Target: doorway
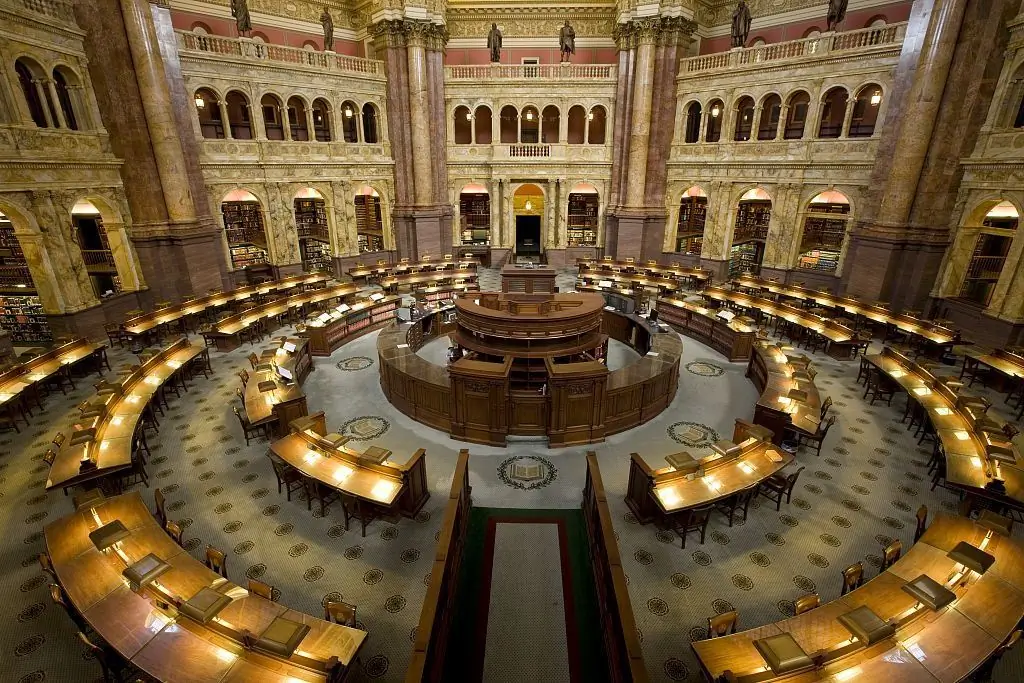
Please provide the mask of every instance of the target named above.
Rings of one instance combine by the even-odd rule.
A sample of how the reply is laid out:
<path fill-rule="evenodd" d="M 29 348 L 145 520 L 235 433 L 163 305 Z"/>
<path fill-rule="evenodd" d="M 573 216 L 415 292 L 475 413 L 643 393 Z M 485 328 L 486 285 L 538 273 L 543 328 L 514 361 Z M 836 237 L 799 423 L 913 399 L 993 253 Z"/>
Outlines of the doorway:
<path fill-rule="evenodd" d="M 518 255 L 540 255 L 540 239 L 541 217 L 532 215 L 516 215 L 516 248 L 515 250 Z"/>

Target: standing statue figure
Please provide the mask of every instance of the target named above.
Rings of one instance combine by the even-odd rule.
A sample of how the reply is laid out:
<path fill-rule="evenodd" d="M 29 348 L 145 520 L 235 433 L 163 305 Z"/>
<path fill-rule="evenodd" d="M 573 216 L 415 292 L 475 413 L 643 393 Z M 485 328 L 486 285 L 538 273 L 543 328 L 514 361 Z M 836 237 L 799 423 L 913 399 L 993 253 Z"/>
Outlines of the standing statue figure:
<path fill-rule="evenodd" d="M 496 23 L 492 23 L 492 26 L 488 35 L 487 42 L 487 46 L 490 51 L 490 62 L 495 63 L 500 62 L 501 49 L 502 45 L 502 34 L 497 28 Z"/>
<path fill-rule="evenodd" d="M 848 0 L 829 0 L 829 4 L 827 18 L 827 31 L 832 31 L 836 30 L 838 25 L 844 20 L 848 4 Z"/>
<path fill-rule="evenodd" d="M 334 26 L 333 19 L 325 5 L 323 11 L 320 17 L 320 23 L 322 24 L 324 35 L 324 51 L 333 51 L 333 36 Z"/>
<path fill-rule="evenodd" d="M 561 62 L 570 62 L 570 55 L 575 54 L 575 31 L 567 19 L 564 25 L 560 30 L 559 41 L 560 46 Z"/>
<path fill-rule="evenodd" d="M 732 15 L 731 33 L 732 39 L 731 47 L 745 47 L 747 40 L 751 24 L 751 15 L 748 6 L 744 0 L 739 1 Z"/>
<path fill-rule="evenodd" d="M 252 30 L 251 18 L 247 4 L 247 0 L 231 0 L 231 15 L 235 18 L 238 34 L 247 36 Z"/>

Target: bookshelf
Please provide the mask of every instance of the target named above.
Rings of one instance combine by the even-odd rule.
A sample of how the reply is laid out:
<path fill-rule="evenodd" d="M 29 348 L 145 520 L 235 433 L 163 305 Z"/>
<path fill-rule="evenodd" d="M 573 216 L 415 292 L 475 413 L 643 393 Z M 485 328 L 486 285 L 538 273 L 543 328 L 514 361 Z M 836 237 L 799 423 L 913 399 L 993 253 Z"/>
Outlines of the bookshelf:
<path fill-rule="evenodd" d="M 599 199 L 597 194 L 570 193 L 568 199 L 567 233 L 568 247 L 596 246 L 597 242 L 598 216 L 598 207 Z"/>
<path fill-rule="evenodd" d="M 266 236 L 260 203 L 251 201 L 222 202 L 222 213 L 232 261 L 232 268 L 237 269 L 267 263 Z"/>
<path fill-rule="evenodd" d="M 52 335 L 41 301 L 37 295 L 26 258 L 15 234 L 13 225 L 7 217 L 0 213 L 0 329 L 9 331 L 12 343 L 47 343 L 52 341 Z"/>
<path fill-rule="evenodd" d="M 294 203 L 295 220 L 299 239 L 311 238 L 329 243 L 330 241 L 325 202 L 321 199 L 296 199 Z"/>
<path fill-rule="evenodd" d="M 359 253 L 384 251 L 383 233 L 383 225 L 379 197 L 368 195 L 356 195 L 355 202 L 357 237 Z"/>
<path fill-rule="evenodd" d="M 707 213 L 707 198 L 699 196 L 683 197 L 681 202 L 679 217 L 677 225 L 677 252 L 700 256 Z"/>
<path fill-rule="evenodd" d="M 809 214 L 805 219 L 798 262 L 798 268 L 825 273 L 835 273 L 838 269 L 838 263 L 847 228 L 849 204 L 831 204 L 817 203 L 811 205 Z"/>
<path fill-rule="evenodd" d="M 395 319 L 397 309 L 401 301 L 401 296 L 392 295 L 377 300 L 365 299 L 346 306 L 347 310 L 335 309 L 320 315 L 309 323 L 307 329 L 309 334 L 311 354 L 315 356 L 327 356 L 351 339 L 353 335 L 360 335 L 384 325 Z"/>
<path fill-rule="evenodd" d="M 489 195 L 485 193 L 461 193 L 460 198 L 461 237 L 463 246 L 489 246 L 490 228 L 490 208 Z"/>
<path fill-rule="evenodd" d="M 770 201 L 762 200 L 739 202 L 733 240 L 733 244 L 750 240 L 766 240 L 768 232 L 772 206 Z"/>
<path fill-rule="evenodd" d="M 758 274 L 763 256 L 764 244 L 760 242 L 752 241 L 741 244 L 734 244 L 730 250 L 729 271 L 729 278 L 735 278 L 745 273 Z"/>
<path fill-rule="evenodd" d="M 303 267 L 306 272 L 329 271 L 332 269 L 332 258 L 329 244 L 317 239 L 310 238 L 308 239 L 300 239 L 299 243 Z"/>

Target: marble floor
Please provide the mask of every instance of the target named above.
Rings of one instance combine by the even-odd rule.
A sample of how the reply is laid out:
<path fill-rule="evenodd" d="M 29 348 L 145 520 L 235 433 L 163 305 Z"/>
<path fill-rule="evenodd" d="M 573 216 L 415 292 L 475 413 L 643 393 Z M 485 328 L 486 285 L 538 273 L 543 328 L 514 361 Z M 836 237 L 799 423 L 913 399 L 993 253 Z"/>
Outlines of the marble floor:
<path fill-rule="evenodd" d="M 926 472 L 929 448 L 918 447 L 899 420 L 904 398 L 869 407 L 855 381 L 857 365 L 814 354 L 818 387 L 832 396 L 838 420 L 818 458 L 811 451 L 798 453 L 796 467 L 804 467 L 791 503 L 778 512 L 759 502 L 747 521 L 729 528 L 723 516 L 713 516 L 706 544 L 691 543 L 682 551 L 677 537 L 637 523 L 623 502 L 630 452 L 640 452 L 652 463 L 679 449 L 699 453 L 718 437 L 730 436 L 735 417 L 751 418 L 757 393 L 744 375 L 745 364 L 729 363 L 712 350 L 686 337 L 678 393 L 668 409 L 644 426 L 585 448 L 550 449 L 538 441 L 511 442 L 505 449 L 464 444 L 399 414 L 385 401 L 379 385 L 375 333 L 354 340 L 327 358 L 320 358 L 305 384 L 310 411 L 325 410 L 332 428 L 343 432 L 357 420 L 375 427 L 356 447 L 373 444 L 393 450 L 395 461 L 425 447 L 431 498 L 416 520 L 372 523 L 364 539 L 356 527 L 345 532 L 339 508 L 309 512 L 305 501 L 278 495 L 265 442 L 246 444 L 231 408 L 239 369 L 247 366 L 248 345 L 231 353 L 211 352 L 214 376 L 194 381 L 190 392 L 175 400 L 151 443 L 150 488 L 139 487 L 148 502 L 157 486 L 167 493 L 169 515 L 185 528 L 186 545 L 198 558 L 207 543 L 228 552 L 228 575 L 236 584 L 256 576 L 278 588 L 284 605 L 320 615 L 322 600 L 341 598 L 358 606 L 358 619 L 369 632 L 358 680 L 403 680 L 457 452 L 469 448 L 474 505 L 501 508 L 574 508 L 580 505 L 586 451 L 598 453 L 648 670 L 654 681 L 699 681 L 689 642 L 705 636 L 706 617 L 736 608 L 743 629 L 789 616 L 794 598 L 816 590 L 824 602 L 839 596 L 841 568 L 863 559 L 873 577 L 882 546 L 895 537 L 911 544 L 916 507 L 925 503 L 932 513 L 955 509 L 955 496 L 941 488 L 932 493 Z M 0 584 L 7 599 L 0 618 L 0 649 L 6 665 L 0 679 L 27 683 L 93 681 L 101 672 L 84 654 L 67 617 L 51 603 L 36 558 L 44 549 L 42 527 L 68 513 L 72 504 L 59 492 L 45 493 L 46 466 L 40 459 L 54 433 L 68 426 L 77 404 L 94 393 L 89 379 L 67 395 L 50 396 L 28 429 L 0 434 Z M 996 670 L 999 683 L 1024 680 L 1019 649 Z M 539 464 L 544 476 L 527 484 L 509 477 L 512 463 Z M 111 352 L 113 368 L 135 361 L 126 351 Z M 1002 398 L 993 394 L 997 413 L 1003 410 Z M 561 274 L 563 287 L 572 282 L 571 272 Z M 624 350 L 614 363 L 629 361 Z"/>

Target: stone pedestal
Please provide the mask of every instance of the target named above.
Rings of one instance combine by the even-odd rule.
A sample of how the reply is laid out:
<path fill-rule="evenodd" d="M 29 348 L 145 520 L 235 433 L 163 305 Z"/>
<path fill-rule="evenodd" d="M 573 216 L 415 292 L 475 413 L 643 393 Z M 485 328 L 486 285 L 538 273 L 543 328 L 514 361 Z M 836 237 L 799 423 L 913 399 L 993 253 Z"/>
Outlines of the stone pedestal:
<path fill-rule="evenodd" d="M 440 257 L 448 253 L 453 253 L 452 234 L 453 211 L 449 205 L 425 207 L 396 207 L 394 214 L 396 245 L 399 257 L 407 257 L 414 261 L 426 256 Z"/>
<path fill-rule="evenodd" d="M 639 260 L 659 260 L 662 253 L 666 220 L 666 214 L 650 208 L 638 209 L 619 208 L 614 215 L 616 227 L 614 237 L 610 233 L 607 237 L 606 244 L 614 251 L 615 259 L 635 258 Z"/>
<path fill-rule="evenodd" d="M 947 241 L 927 240 L 920 236 L 908 235 L 902 231 L 880 229 L 861 228 L 851 234 L 842 281 L 842 292 L 871 301 L 889 301 L 894 312 L 906 308 L 920 310 L 926 304 L 932 286 L 939 272 Z"/>

